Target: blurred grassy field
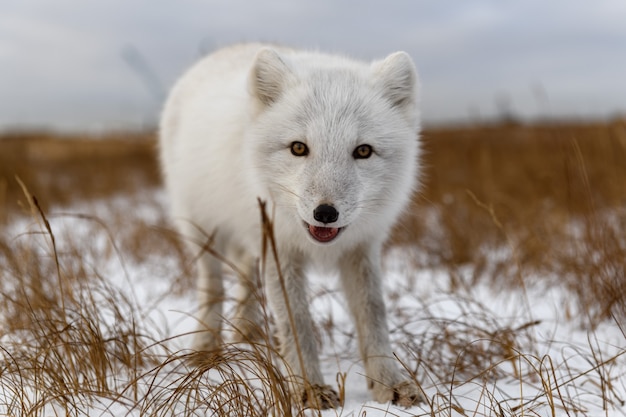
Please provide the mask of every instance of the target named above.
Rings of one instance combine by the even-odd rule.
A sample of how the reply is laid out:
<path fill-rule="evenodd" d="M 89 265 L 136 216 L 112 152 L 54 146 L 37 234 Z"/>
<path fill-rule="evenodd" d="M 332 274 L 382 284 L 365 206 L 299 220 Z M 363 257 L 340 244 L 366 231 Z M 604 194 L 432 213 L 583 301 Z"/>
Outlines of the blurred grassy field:
<path fill-rule="evenodd" d="M 539 125 L 502 125 L 432 129 L 423 132 L 424 147 L 422 189 L 416 201 L 417 206 L 464 204 L 470 191 L 477 200 L 490 205 L 507 225 L 522 225 L 546 210 L 567 216 L 588 214 L 596 210 L 624 206 L 626 195 L 626 120 L 617 120 L 611 123 L 559 123 Z M 0 134 L 0 204 L 5 218 L 23 194 L 14 177 L 18 175 L 45 205 L 66 205 L 76 200 L 105 197 L 114 193 L 131 191 L 160 184 L 154 134 L 150 132 L 138 133 L 120 133 L 97 136 L 27 132 Z"/>
<path fill-rule="evenodd" d="M 523 270 L 558 276 L 562 285 L 571 285 L 598 318 L 608 318 L 618 310 L 623 314 L 626 301 L 626 249 L 623 234 L 626 229 L 626 120 L 618 119 L 611 122 L 581 123 L 553 123 L 534 125 L 509 124 L 428 129 L 422 135 L 424 146 L 422 188 L 415 196 L 413 206 L 397 227 L 391 244 L 416 246 L 429 256 L 420 261 L 428 266 L 458 267 L 471 262 L 482 275 L 481 266 L 499 269 L 486 274 L 502 284 L 511 284 Z M 159 186 L 160 180 L 154 132 L 111 134 L 97 137 L 78 135 L 59 136 L 47 133 L 21 133 L 0 135 L 0 221 L 7 221 L 21 210 L 19 203 L 24 201 L 23 192 L 14 177 L 19 176 L 43 208 L 65 206 L 78 201 L 103 198 Z M 492 259 L 493 248 L 507 247 L 511 255 L 500 263 Z"/>
<path fill-rule="evenodd" d="M 556 123 L 537 125 L 498 125 L 429 129 L 422 133 L 424 146 L 422 188 L 413 198 L 413 205 L 396 228 L 389 245 L 414 249 L 413 266 L 447 271 L 451 287 L 468 285 L 459 271 L 471 265 L 472 281 L 487 280 L 493 288 L 524 288 L 537 279 L 546 287 L 567 288 L 572 295 L 572 319 L 589 330 L 608 321 L 626 323 L 626 120 L 616 120 L 609 123 Z M 165 363 L 175 363 L 179 358 L 147 354 L 162 342 L 146 339 L 141 323 L 134 321 L 135 306 L 108 286 L 98 270 L 92 270 L 90 247 L 79 241 L 69 250 L 40 253 L 33 234 L 33 243 L 0 234 L 0 268 L 16 285 L 4 283 L 0 305 L 7 321 L 3 335 L 27 335 L 5 349 L 5 368 L 0 369 L 4 390 L 13 390 L 21 400 L 6 406 L 19 415 L 44 415 L 46 401 L 34 401 L 31 410 L 23 387 L 45 383 L 45 394 L 78 415 L 84 404 L 65 401 L 67 393 L 88 399 L 97 396 L 127 400 L 132 394 L 137 398 L 139 376 L 121 392 L 107 379 L 112 365 L 135 372 L 153 366 L 157 373 Z M 78 135 L 63 136 L 44 133 L 17 133 L 0 135 L 0 229 L 26 217 L 31 210 L 62 212 L 67 207 L 88 201 L 111 201 L 120 196 L 131 202 L 143 190 L 154 190 L 161 186 L 153 132 L 111 134 L 97 137 Z M 118 218 L 101 221 L 85 212 L 87 220 L 114 237 L 111 252 L 143 262 L 155 256 L 175 260 L 171 268 L 173 291 L 183 293 L 193 287 L 192 261 L 173 234 L 169 233 L 167 215 L 160 207 L 155 219 L 141 221 L 120 209 Z M 438 332 L 438 341 L 454 351 L 463 351 L 471 369 L 464 369 L 441 358 L 431 361 L 433 377 L 441 382 L 495 372 L 491 361 L 509 361 L 519 350 L 515 340 L 525 329 L 503 329 L 511 341 L 495 355 L 472 342 L 484 333 L 455 335 L 447 329 Z M 612 383 L 621 377 L 611 374 L 611 360 L 593 356 L 590 363 L 602 376 L 602 401 L 610 401 Z M 188 370 L 180 365 L 181 379 L 189 384 L 189 395 L 195 395 L 203 370 Z M 34 207 L 15 178 L 19 177 L 38 202 Z M 164 400 L 156 415 L 168 415 L 169 400 Z M 81 293 L 81 280 L 92 280 L 90 290 Z M 261 404 L 252 395 L 248 405 L 251 409 Z M 116 325 L 106 325 L 105 315 L 115 317 Z M 99 333 L 98 327 L 110 326 L 109 335 Z M 224 390 L 224 402 L 235 394 Z M 132 227 L 122 218 L 127 214 L 132 218 Z M 48 358 L 42 365 L 38 357 Z"/>
<path fill-rule="evenodd" d="M 99 136 L 77 135 L 61 135 L 41 132 L 0 133 L 0 221 L 8 219 L 9 213 L 16 213 L 19 201 L 23 200 L 23 192 L 15 178 L 19 177 L 38 198 L 44 208 L 51 206 L 65 206 L 80 200 L 101 198 L 122 192 L 132 192 L 145 187 L 150 187 L 160 183 L 159 172 L 156 159 L 156 147 L 153 134 L 149 132 L 139 133 L 121 133 Z"/>
<path fill-rule="evenodd" d="M 617 120 L 611 123 L 561 123 L 538 125 L 502 125 L 433 129 L 423 131 L 425 176 L 421 179 L 423 186 L 417 204 L 446 204 L 470 190 L 479 200 L 492 205 L 496 211 L 511 222 L 523 223 L 535 210 L 544 210 L 547 204 L 566 214 L 584 214 L 592 210 L 623 205 L 626 199 L 626 185 L 624 181 L 626 170 L 626 120 Z M 113 193 L 160 184 L 154 134 L 150 132 L 138 133 L 119 133 L 99 136 L 77 135 L 61 135 L 29 132 L 0 134 L 0 196 L 3 208 L 10 210 L 21 196 L 21 191 L 13 177 L 19 176 L 41 200 L 51 205 L 63 205 L 80 199 L 104 197 Z"/>

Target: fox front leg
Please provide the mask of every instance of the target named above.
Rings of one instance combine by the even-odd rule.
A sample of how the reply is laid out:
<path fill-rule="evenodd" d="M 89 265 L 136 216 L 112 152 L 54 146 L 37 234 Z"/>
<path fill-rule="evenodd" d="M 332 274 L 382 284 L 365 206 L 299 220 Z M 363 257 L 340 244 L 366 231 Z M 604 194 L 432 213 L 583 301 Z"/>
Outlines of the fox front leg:
<path fill-rule="evenodd" d="M 314 331 L 313 323 L 308 306 L 306 287 L 306 279 L 303 273 L 302 263 L 298 258 L 292 257 L 281 266 L 281 273 L 280 277 L 276 268 L 270 268 L 266 273 L 266 284 L 268 299 L 270 306 L 277 324 L 280 347 L 280 352 L 290 369 L 290 373 L 293 378 L 292 391 L 295 399 L 308 408 L 327 409 L 339 406 L 339 397 L 335 390 L 325 384 L 321 373 L 317 346 Z"/>
<path fill-rule="evenodd" d="M 368 247 L 357 250 L 341 259 L 341 277 L 348 304 L 354 319 L 357 332 L 361 356 L 364 362 L 369 387 L 375 400 L 382 403 L 391 401 L 395 404 L 408 407 L 423 400 L 420 389 L 414 381 L 404 376 L 399 364 L 393 355 L 389 338 L 385 306 L 382 294 L 380 262 L 380 249 Z"/>

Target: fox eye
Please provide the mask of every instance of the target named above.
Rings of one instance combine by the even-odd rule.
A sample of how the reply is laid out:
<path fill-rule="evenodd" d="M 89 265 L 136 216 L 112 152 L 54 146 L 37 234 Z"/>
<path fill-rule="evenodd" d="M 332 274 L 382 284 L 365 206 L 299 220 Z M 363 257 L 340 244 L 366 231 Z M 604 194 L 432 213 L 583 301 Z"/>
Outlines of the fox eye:
<path fill-rule="evenodd" d="M 369 158 L 372 154 L 373 153 L 373 149 L 370 145 L 364 144 L 357 147 L 356 147 L 353 153 L 353 157 L 356 159 L 365 159 Z"/>
<path fill-rule="evenodd" d="M 299 157 L 308 155 L 309 151 L 307 145 L 303 143 L 298 141 L 293 141 L 295 142 L 292 142 L 290 147 L 291 153 L 295 156 L 299 156 Z"/>

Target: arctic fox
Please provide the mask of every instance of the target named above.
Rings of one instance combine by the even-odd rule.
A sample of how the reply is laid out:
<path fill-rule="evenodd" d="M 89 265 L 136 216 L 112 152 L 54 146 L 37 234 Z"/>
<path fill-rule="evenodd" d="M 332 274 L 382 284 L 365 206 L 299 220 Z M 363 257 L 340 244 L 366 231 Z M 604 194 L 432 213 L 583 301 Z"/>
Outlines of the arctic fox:
<path fill-rule="evenodd" d="M 375 400 L 409 406 L 422 399 L 417 384 L 403 373 L 391 349 L 381 288 L 381 247 L 416 186 L 419 152 L 418 77 L 411 58 L 404 52 L 395 52 L 383 60 L 365 63 L 337 56 L 258 44 L 242 44 L 219 50 L 200 61 L 176 84 L 165 105 L 160 128 L 160 155 L 173 216 L 182 235 L 202 246 L 210 235 L 213 250 L 232 261 L 245 274 L 234 323 L 244 338 L 253 337 L 261 318 L 257 298 L 253 294 L 262 239 L 258 199 L 266 201 L 273 219 L 275 240 L 285 288 L 282 287 L 276 265 L 268 260 L 263 278 L 267 299 L 276 322 L 281 354 L 301 382 L 294 393 L 308 407 L 327 408 L 339 405 L 337 392 L 323 382 L 312 321 L 308 307 L 305 272 L 310 266 L 338 271 L 355 325 L 369 388 Z M 203 351 L 219 351 L 223 301 L 222 262 L 205 250 L 198 258 L 199 329 L 194 348 Z"/>

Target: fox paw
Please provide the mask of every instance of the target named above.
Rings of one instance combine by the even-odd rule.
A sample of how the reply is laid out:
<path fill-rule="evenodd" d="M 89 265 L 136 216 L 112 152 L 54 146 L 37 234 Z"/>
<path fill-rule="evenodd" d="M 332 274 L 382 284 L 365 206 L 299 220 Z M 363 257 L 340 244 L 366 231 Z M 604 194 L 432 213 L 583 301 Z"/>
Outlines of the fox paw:
<path fill-rule="evenodd" d="M 405 380 L 390 387 L 379 383 L 375 383 L 372 389 L 373 396 L 376 401 L 382 403 L 391 402 L 395 405 L 408 408 L 421 402 L 425 402 L 425 399 L 418 385 L 414 382 L 410 380 Z"/>
<path fill-rule="evenodd" d="M 318 410 L 336 408 L 341 405 L 340 398 L 336 391 L 327 385 L 312 385 L 303 390 L 301 398 L 305 408 L 320 409 Z"/>

